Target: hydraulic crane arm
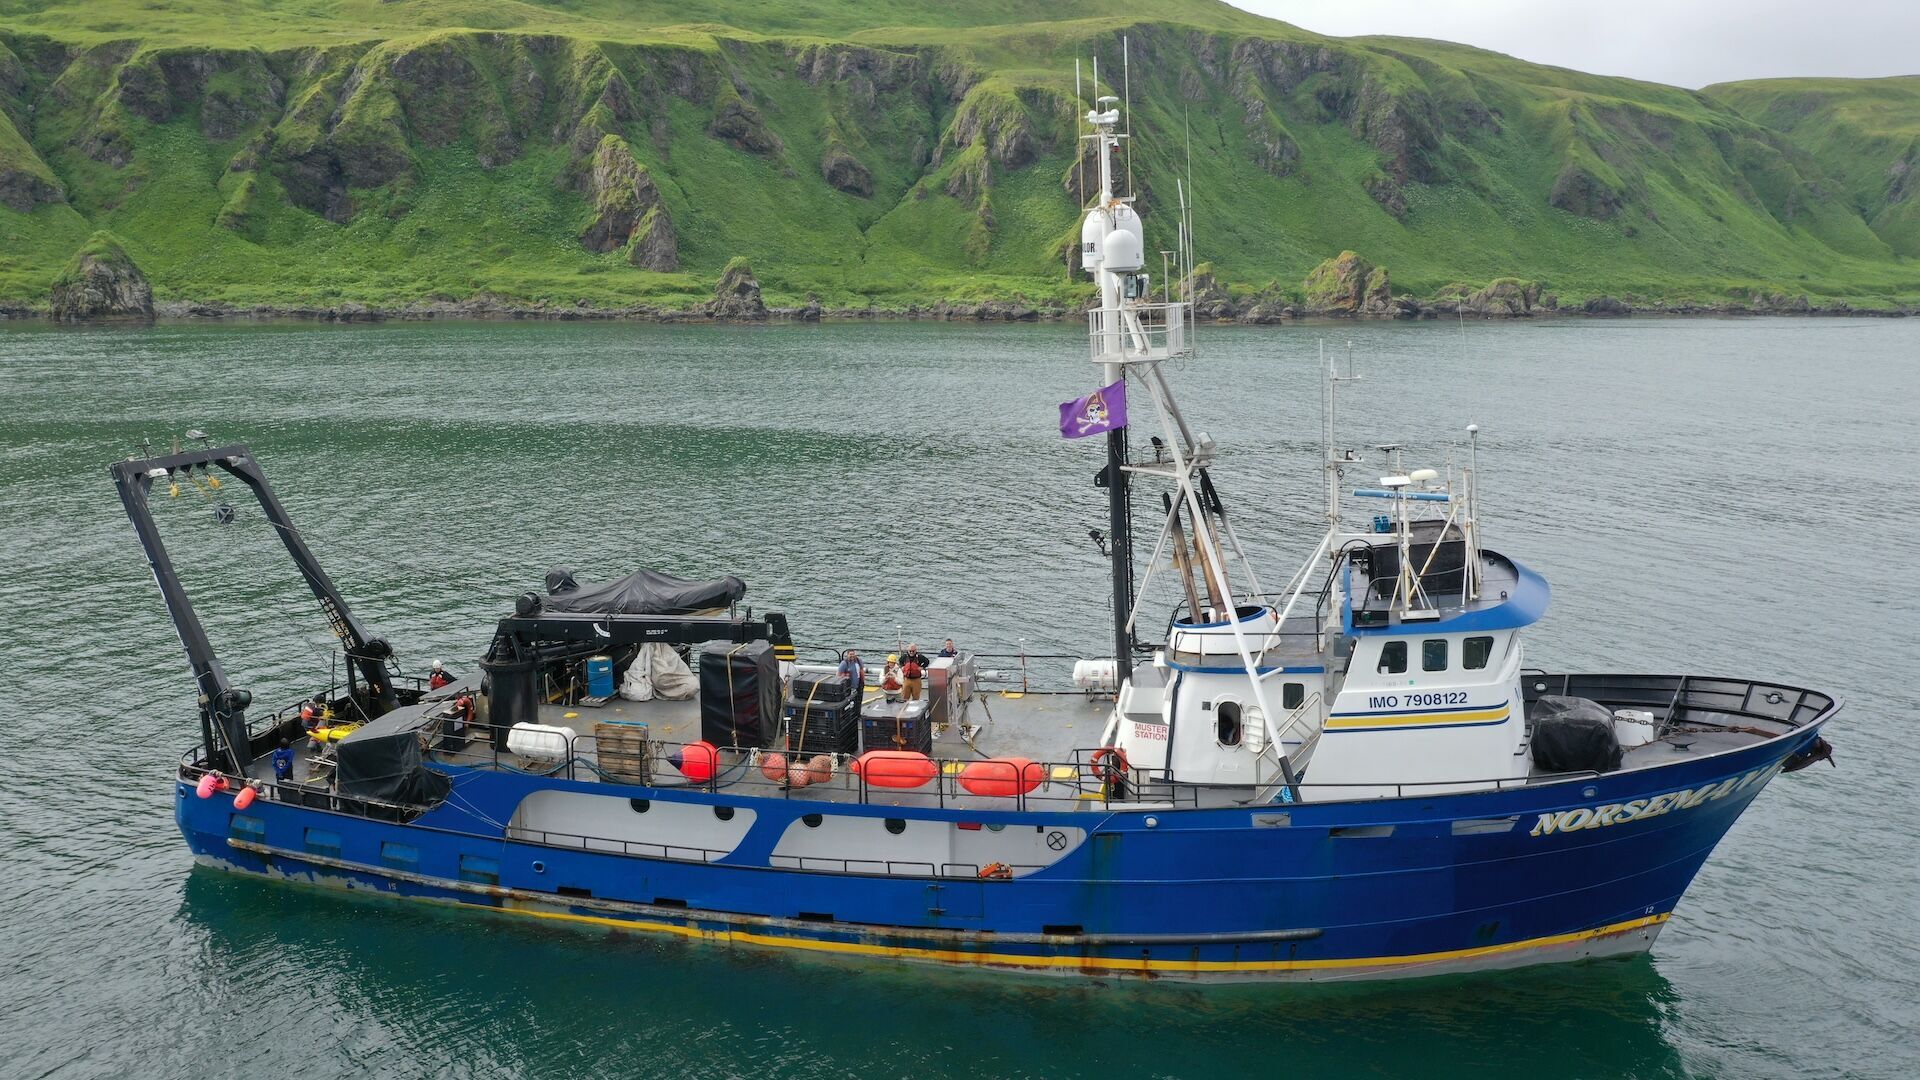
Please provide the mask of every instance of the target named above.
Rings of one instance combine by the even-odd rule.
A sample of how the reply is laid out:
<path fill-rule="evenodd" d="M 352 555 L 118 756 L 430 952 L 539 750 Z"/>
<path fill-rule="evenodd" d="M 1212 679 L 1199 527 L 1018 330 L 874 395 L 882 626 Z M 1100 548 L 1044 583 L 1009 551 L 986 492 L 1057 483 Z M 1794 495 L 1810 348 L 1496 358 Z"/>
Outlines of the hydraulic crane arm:
<path fill-rule="evenodd" d="M 252 695 L 232 686 L 209 641 L 162 540 L 147 500 L 155 480 L 190 479 L 191 470 L 216 467 L 248 486 L 313 593 L 350 662 L 364 679 L 370 715 L 379 715 L 398 705 L 385 664 L 392 650 L 385 640 L 371 636 L 355 617 L 294 526 L 245 443 L 114 462 L 109 469 L 188 657 L 196 680 L 208 761 L 219 760 L 223 743 L 226 761 L 238 772 L 252 761 L 244 713 Z"/>

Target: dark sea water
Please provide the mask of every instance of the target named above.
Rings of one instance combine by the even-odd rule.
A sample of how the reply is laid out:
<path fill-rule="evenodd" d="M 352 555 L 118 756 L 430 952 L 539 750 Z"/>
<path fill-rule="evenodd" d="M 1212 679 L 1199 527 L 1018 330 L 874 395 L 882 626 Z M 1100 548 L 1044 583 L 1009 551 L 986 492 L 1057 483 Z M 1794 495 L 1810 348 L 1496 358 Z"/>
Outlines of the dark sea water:
<path fill-rule="evenodd" d="M 188 671 L 104 469 L 109 460 L 192 427 L 253 444 L 308 539 L 365 620 L 394 641 L 408 666 L 474 657 L 512 598 L 560 561 L 590 579 L 645 566 L 746 578 L 751 602 L 787 611 L 804 646 L 912 637 L 1096 654 L 1107 634 L 1104 567 L 1085 530 L 1104 524 L 1097 446 L 1059 440 L 1054 405 L 1096 384 L 1075 328 L 909 324 L 738 329 L 619 325 L 169 326 L 132 330 L 0 329 L 0 1077 L 697 1076 L 1915 1077 L 1920 1071 L 1920 799 L 1914 793 L 1920 665 L 1920 321 L 1614 321 L 1201 329 L 1202 357 L 1176 374 L 1187 412 L 1228 451 L 1218 475 L 1244 541 L 1276 585 L 1318 539 L 1318 344 L 1353 353 L 1364 376 L 1342 399 L 1344 443 L 1407 442 L 1410 464 L 1439 464 L 1478 421 L 1487 542 L 1544 572 L 1555 602 L 1528 645 L 1538 667 L 1766 676 L 1834 691 L 1849 703 L 1830 731 L 1840 765 L 1779 778 L 1716 851 L 1649 958 L 1390 984 L 1204 990 L 1079 984 L 808 960 L 577 931 L 225 876 L 193 867 L 171 821 L 171 770 L 197 733 Z M 331 639 L 256 511 L 222 529 L 209 511 L 227 491 L 163 504 L 161 521 L 229 671 L 261 701 L 287 700 L 326 674 Z"/>

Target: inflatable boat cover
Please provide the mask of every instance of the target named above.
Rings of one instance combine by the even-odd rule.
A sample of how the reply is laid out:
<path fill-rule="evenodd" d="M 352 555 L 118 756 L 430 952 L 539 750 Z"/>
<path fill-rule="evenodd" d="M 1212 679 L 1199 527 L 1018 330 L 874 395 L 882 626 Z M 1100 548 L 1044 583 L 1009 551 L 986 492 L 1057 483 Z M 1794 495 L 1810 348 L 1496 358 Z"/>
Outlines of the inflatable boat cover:
<path fill-rule="evenodd" d="M 602 584 L 580 584 L 568 568 L 556 567 L 545 576 L 548 595 L 543 605 L 547 611 L 622 614 L 686 614 L 729 607 L 743 597 L 747 585 L 737 577 L 730 576 L 708 581 L 691 581 L 648 569 L 642 569 L 615 581 Z"/>

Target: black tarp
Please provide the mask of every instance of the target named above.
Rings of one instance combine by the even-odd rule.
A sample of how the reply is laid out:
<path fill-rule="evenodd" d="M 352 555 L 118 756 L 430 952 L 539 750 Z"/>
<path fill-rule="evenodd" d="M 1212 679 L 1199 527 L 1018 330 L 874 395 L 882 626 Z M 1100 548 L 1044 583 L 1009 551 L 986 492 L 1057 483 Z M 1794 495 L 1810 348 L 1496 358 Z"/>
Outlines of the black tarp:
<path fill-rule="evenodd" d="M 601 584 L 580 584 L 569 569 L 555 566 L 545 577 L 549 595 L 542 602 L 546 611 L 633 614 L 685 614 L 731 606 L 743 597 L 747 585 L 737 577 L 729 576 L 707 581 L 691 581 L 648 569 L 642 569 L 615 581 Z"/>
<path fill-rule="evenodd" d="M 428 713 L 442 707 L 439 702 L 429 706 L 402 708 L 367 723 L 335 745 L 337 793 L 407 805 L 428 805 L 443 799 L 451 789 L 450 778 L 425 766 L 421 749 L 422 730 L 432 723 Z"/>
<path fill-rule="evenodd" d="M 771 745 L 777 735 L 781 712 L 781 690 L 779 665 L 770 642 L 758 641 L 741 644 L 717 641 L 702 645 L 698 671 L 702 739 L 718 746 L 762 747 Z"/>
<path fill-rule="evenodd" d="M 1535 765 L 1548 772 L 1611 771 L 1620 768 L 1623 752 L 1616 735 L 1612 713 L 1597 702 L 1584 698 L 1544 694 L 1533 702 L 1528 716 L 1532 723 L 1531 752 Z"/>

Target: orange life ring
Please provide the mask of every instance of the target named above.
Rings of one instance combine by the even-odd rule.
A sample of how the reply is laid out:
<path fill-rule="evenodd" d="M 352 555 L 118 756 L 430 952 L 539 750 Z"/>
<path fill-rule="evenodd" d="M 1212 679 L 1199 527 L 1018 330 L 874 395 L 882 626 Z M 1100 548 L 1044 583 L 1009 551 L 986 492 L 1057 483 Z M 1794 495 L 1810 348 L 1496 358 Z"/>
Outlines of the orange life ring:
<path fill-rule="evenodd" d="M 1116 746 L 1107 746 L 1096 749 L 1091 757 L 1091 766 L 1095 774 L 1109 782 L 1123 781 L 1130 772 L 1130 762 L 1124 749 Z"/>

